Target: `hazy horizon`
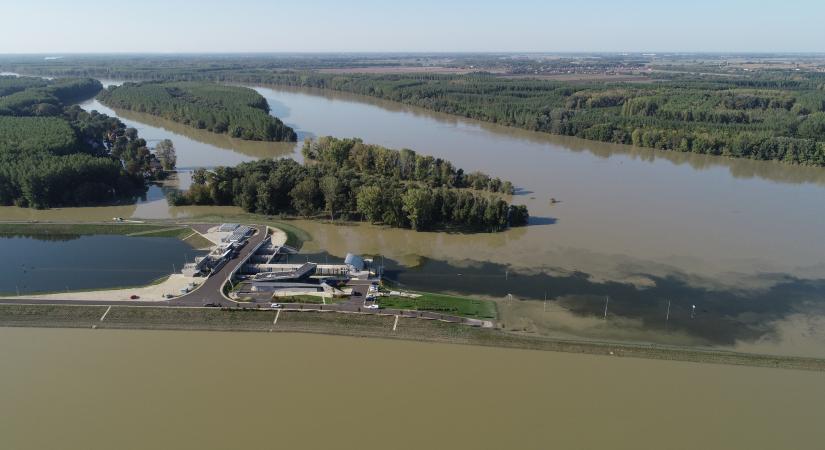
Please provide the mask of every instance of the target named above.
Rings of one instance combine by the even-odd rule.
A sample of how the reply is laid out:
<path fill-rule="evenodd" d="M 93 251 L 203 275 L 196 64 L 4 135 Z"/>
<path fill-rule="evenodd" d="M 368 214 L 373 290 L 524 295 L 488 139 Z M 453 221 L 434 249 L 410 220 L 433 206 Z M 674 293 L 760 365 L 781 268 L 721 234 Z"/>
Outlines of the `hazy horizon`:
<path fill-rule="evenodd" d="M 355 0 L 346 4 L 326 0 L 275 4 L 261 0 L 238 0 L 231 4 L 214 0 L 199 1 L 196 6 L 180 1 L 78 0 L 67 4 L 56 0 L 34 0 L 5 6 L 0 28 L 0 54 L 181 53 L 625 53 L 820 53 L 825 51 L 825 29 L 819 22 L 825 15 L 825 4 L 804 0 L 753 2 L 734 0 L 719 2 L 699 0 L 683 4 L 665 4 L 651 0 L 631 1 L 584 0 L 576 3 L 551 1 L 515 0 L 505 5 L 487 0 L 440 2 L 424 0 L 411 4 L 389 4 L 373 0 Z"/>

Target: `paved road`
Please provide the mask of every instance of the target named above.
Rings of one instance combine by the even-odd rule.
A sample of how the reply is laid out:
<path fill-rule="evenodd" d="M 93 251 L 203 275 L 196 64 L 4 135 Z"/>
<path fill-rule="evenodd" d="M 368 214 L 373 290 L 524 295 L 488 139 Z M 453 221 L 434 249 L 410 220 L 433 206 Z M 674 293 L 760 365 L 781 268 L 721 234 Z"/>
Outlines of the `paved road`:
<path fill-rule="evenodd" d="M 256 232 L 241 249 L 236 256 L 227 262 L 217 273 L 213 274 L 196 290 L 188 294 L 169 300 L 167 303 L 172 306 L 203 306 L 208 303 L 219 304 L 223 306 L 232 306 L 236 303 L 225 299 L 221 293 L 221 290 L 230 273 L 254 251 L 260 243 L 267 239 L 266 227 L 255 227 Z"/>
<path fill-rule="evenodd" d="M 156 302 L 140 301 L 67 300 L 0 299 L 0 304 L 56 304 L 113 306 L 149 306 L 202 307 L 208 304 L 218 304 L 224 307 L 244 307 L 261 308 L 270 306 L 270 301 L 259 303 L 245 304 L 228 300 L 220 293 L 223 285 L 230 273 L 253 252 L 261 242 L 267 239 L 266 227 L 254 226 L 256 232 L 234 258 L 227 262 L 217 273 L 212 275 L 196 290 L 188 294 L 165 301 Z M 451 315 L 430 312 L 389 309 L 376 310 L 364 308 L 364 300 L 371 282 L 364 280 L 353 280 L 348 284 L 356 294 L 346 301 L 327 305 L 294 303 L 284 305 L 284 310 L 297 311 L 314 311 L 321 310 L 371 314 L 394 315 L 410 318 L 419 318 L 482 326 L 484 321 Z"/>
<path fill-rule="evenodd" d="M 208 303 L 217 303 L 223 306 L 234 306 L 235 302 L 228 301 L 221 294 L 221 289 L 230 272 L 254 250 L 267 236 L 265 227 L 256 227 L 256 232 L 241 249 L 236 256 L 227 262 L 217 273 L 210 276 L 199 288 L 192 292 L 166 301 L 117 301 L 95 300 L 62 300 L 0 299 L 0 304 L 48 304 L 105 305 L 146 306 L 194 306 L 201 307 Z"/>

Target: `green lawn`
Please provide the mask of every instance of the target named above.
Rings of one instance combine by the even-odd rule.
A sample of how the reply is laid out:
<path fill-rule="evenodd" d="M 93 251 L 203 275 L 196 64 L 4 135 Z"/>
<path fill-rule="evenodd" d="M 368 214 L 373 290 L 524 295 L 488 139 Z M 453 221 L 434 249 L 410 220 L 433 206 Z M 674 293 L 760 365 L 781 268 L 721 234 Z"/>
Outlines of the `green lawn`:
<path fill-rule="evenodd" d="M 320 296 L 308 295 L 291 295 L 293 296 L 281 297 L 274 297 L 272 301 L 278 303 L 294 303 L 317 304 L 323 304 L 324 300 Z M 337 300 L 335 299 L 326 298 L 326 303 L 333 303 Z"/>
<path fill-rule="evenodd" d="M 480 300 L 464 297 L 442 294 L 415 292 L 422 297 L 411 298 L 392 296 L 378 298 L 378 304 L 384 308 L 391 308 L 435 312 L 482 319 L 493 319 L 497 317 L 497 310 L 494 302 L 486 300 Z"/>
<path fill-rule="evenodd" d="M 192 247 L 196 249 L 207 249 L 213 247 L 215 244 L 211 241 L 207 239 L 200 234 L 193 231 L 188 238 L 184 235 L 181 239 Z M 187 231 L 192 231 L 191 229 L 187 229 Z"/>

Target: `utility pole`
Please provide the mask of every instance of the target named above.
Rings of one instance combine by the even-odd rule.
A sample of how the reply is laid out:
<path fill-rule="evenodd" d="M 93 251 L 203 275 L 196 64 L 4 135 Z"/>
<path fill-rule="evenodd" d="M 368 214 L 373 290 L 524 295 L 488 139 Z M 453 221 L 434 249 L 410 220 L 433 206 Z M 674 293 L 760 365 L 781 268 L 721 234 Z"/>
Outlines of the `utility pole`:
<path fill-rule="evenodd" d="M 606 320 L 607 316 L 609 300 L 609 296 L 606 296 L 605 306 L 604 311 L 604 315 L 603 319 Z"/>
<path fill-rule="evenodd" d="M 669 318 L 671 306 L 671 300 L 668 300 L 668 303 L 666 317 L 666 324 L 669 320 Z"/>
<path fill-rule="evenodd" d="M 544 295 L 544 312 L 548 311 L 547 310 L 547 293 L 545 290 Z"/>

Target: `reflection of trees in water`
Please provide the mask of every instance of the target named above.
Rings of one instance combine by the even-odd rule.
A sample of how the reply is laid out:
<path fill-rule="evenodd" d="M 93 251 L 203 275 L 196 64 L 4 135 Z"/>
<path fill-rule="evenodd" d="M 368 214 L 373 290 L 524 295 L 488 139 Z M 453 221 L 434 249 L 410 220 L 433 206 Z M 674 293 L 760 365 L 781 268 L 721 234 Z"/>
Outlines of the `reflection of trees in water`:
<path fill-rule="evenodd" d="M 23 238 L 32 239 L 40 241 L 59 242 L 66 242 L 76 240 L 81 238 L 81 235 L 77 234 L 53 234 L 31 233 L 15 233 L 13 234 L 7 234 L 0 237 L 1 238 Z"/>
<path fill-rule="evenodd" d="M 458 124 L 472 125 L 499 136 L 505 136 L 535 144 L 556 146 L 576 152 L 587 152 L 601 158 L 609 158 L 616 155 L 625 155 L 645 161 L 653 162 L 660 158 L 676 165 L 686 164 L 696 170 L 705 170 L 717 167 L 726 167 L 734 178 L 757 178 L 788 183 L 813 183 L 825 186 L 825 169 L 816 167 L 801 166 L 772 161 L 762 161 L 674 151 L 669 151 L 592 141 L 574 137 L 554 135 L 495 124 L 432 111 L 387 100 L 353 94 L 315 88 L 275 87 L 265 87 L 277 91 L 316 96 L 329 100 L 342 100 L 371 105 L 392 112 L 400 112 L 431 119 L 454 126 Z"/>
<path fill-rule="evenodd" d="M 233 138 L 225 134 L 220 134 L 194 128 L 150 114 L 120 109 L 112 109 L 119 117 L 153 127 L 163 129 L 171 133 L 181 135 L 203 144 L 210 145 L 221 149 L 234 151 L 250 157 L 261 158 L 268 158 L 291 155 L 295 151 L 296 143 L 292 142 L 279 142 L 249 141 Z M 174 141 L 174 135 L 170 138 Z"/>
<path fill-rule="evenodd" d="M 487 262 L 475 262 L 459 266 L 444 261 L 422 258 L 416 267 L 407 267 L 389 258 L 384 260 L 386 278 L 407 288 L 434 291 L 448 291 L 502 298 L 510 294 L 519 300 L 541 301 L 546 291 L 554 303 L 577 315 L 600 318 L 604 313 L 605 297 L 609 296 L 609 315 L 638 320 L 646 331 L 667 332 L 681 332 L 716 344 L 733 345 L 737 340 L 754 341 L 771 333 L 774 322 L 791 314 L 816 308 L 825 308 L 825 279 L 806 280 L 784 275 L 775 275 L 773 285 L 767 288 L 750 290 L 712 289 L 693 285 L 678 274 L 659 276 L 640 274 L 655 282 L 651 287 L 640 287 L 630 283 L 613 281 L 595 281 L 588 273 L 578 272 L 567 275 L 553 275 L 545 273 L 522 274 L 506 265 Z M 669 320 L 665 321 L 669 301 L 670 305 Z M 693 305 L 697 305 L 692 319 Z"/>

